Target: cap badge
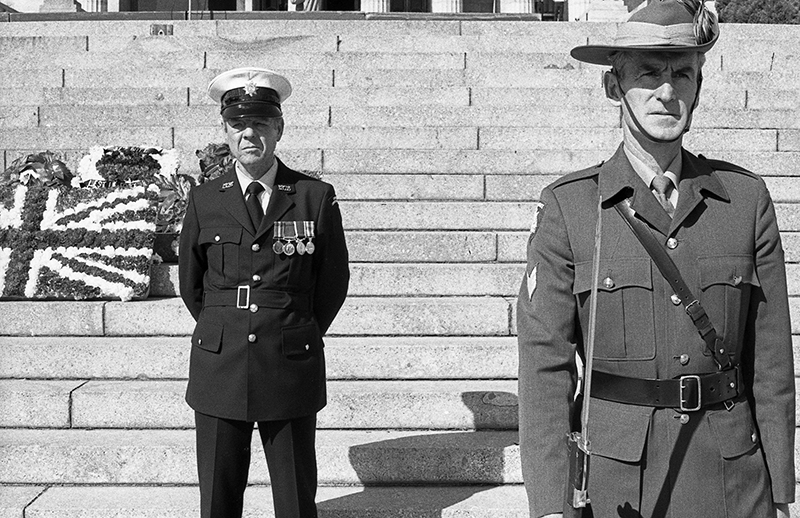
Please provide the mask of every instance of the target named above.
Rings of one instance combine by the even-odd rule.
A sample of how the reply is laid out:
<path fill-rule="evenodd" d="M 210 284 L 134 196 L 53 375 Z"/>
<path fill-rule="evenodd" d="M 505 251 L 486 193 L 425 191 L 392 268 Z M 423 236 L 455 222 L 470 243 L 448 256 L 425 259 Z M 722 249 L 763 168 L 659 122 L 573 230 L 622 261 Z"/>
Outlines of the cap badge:
<path fill-rule="evenodd" d="M 244 88 L 245 94 L 251 97 L 255 95 L 257 88 L 255 83 L 253 80 L 249 80 L 246 84 L 245 82 Z"/>

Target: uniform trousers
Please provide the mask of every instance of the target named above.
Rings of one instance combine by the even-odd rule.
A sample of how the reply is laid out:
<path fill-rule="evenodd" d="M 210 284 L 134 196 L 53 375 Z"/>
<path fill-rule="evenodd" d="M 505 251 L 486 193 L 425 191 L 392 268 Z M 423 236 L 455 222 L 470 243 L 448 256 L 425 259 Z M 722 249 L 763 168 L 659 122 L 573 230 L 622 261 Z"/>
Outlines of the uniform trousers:
<path fill-rule="evenodd" d="M 246 488 L 250 463 L 252 434 L 255 423 L 214 417 L 195 412 L 196 426 L 198 470 L 201 498 L 201 518 L 241 518 L 243 509 L 243 496 Z M 317 471 L 315 449 L 316 415 L 287 420 L 269 421 L 258 421 L 258 427 L 266 457 L 271 483 L 276 518 L 317 518 L 315 501 L 317 482 Z"/>

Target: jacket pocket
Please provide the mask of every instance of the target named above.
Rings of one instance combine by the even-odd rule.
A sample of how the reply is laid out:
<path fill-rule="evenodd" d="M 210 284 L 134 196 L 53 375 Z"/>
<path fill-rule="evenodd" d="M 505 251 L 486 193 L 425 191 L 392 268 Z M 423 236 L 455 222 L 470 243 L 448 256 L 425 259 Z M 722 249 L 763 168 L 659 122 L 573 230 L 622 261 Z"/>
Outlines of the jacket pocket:
<path fill-rule="evenodd" d="M 649 360 L 655 357 L 655 335 L 651 262 L 649 258 L 621 258 L 601 262 L 598 283 L 598 296 L 595 353 L 595 358 L 603 360 Z M 592 262 L 583 262 L 575 264 L 575 277 L 573 292 L 578 298 L 578 302 L 582 309 L 581 316 L 584 321 L 584 328 L 588 328 L 590 293 L 592 286 Z"/>
<path fill-rule="evenodd" d="M 198 242 L 206 250 L 208 268 L 212 281 L 225 281 L 225 272 L 234 276 L 238 273 L 239 257 L 239 251 L 243 229 L 234 227 L 220 227 L 216 228 L 201 228 L 198 238 Z"/>
<path fill-rule="evenodd" d="M 204 350 L 215 353 L 219 352 L 221 345 L 223 331 L 223 327 L 215 324 L 206 323 L 201 320 L 195 327 L 192 337 L 192 345 Z"/>
<path fill-rule="evenodd" d="M 732 459 L 743 455 L 755 449 L 760 443 L 758 434 L 748 402 L 745 398 L 740 398 L 730 411 L 724 409 L 709 411 L 706 416 L 720 450 L 721 456 L 726 459 Z"/>
<path fill-rule="evenodd" d="M 750 299 L 751 288 L 760 286 L 755 269 L 752 257 L 748 255 L 734 256 L 710 256 L 698 258 L 699 272 L 699 281 L 701 292 L 698 296 L 702 305 L 720 336 L 725 337 L 727 343 L 741 343 L 740 336 L 743 331 L 747 317 Z"/>
<path fill-rule="evenodd" d="M 282 346 L 283 354 L 289 358 L 296 358 L 316 354 L 322 349 L 323 344 L 317 324 L 313 321 L 312 323 L 282 328 Z"/>
<path fill-rule="evenodd" d="M 590 414 L 590 449 L 593 454 L 625 462 L 639 462 L 642 458 L 643 453 L 653 409 L 649 407 L 634 406 L 592 398 Z"/>

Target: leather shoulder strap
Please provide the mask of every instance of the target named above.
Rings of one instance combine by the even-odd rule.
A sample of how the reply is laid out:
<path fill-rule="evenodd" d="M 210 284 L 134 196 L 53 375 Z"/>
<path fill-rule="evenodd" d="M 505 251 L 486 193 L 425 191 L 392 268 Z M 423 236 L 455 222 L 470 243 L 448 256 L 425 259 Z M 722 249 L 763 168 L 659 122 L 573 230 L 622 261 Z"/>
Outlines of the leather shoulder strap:
<path fill-rule="evenodd" d="M 684 281 L 677 267 L 663 246 L 644 223 L 636 218 L 627 200 L 623 200 L 615 204 L 615 208 L 620 214 L 653 260 L 662 275 L 682 302 L 687 313 L 690 317 L 720 369 L 728 369 L 731 365 L 726 347 L 722 340 L 718 337 L 715 329 L 704 309 Z"/>

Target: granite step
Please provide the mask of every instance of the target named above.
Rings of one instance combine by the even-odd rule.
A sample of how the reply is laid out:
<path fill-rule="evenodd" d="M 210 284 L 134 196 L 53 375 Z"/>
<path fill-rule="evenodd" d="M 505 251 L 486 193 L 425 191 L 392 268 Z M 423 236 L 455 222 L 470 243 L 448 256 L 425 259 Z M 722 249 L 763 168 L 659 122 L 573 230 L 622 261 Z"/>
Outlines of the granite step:
<path fill-rule="evenodd" d="M 517 431 L 387 431 L 320 430 L 316 435 L 320 485 L 423 484 L 452 485 L 521 483 Z M 4 429 L 0 431 L 0 483 L 33 485 L 50 484 L 196 484 L 195 431 L 191 430 L 59 430 Z M 256 484 L 267 483 L 269 479 L 258 434 L 254 434 L 250 482 Z"/>
<path fill-rule="evenodd" d="M 480 486 L 410 487 L 377 487 L 373 486 L 319 487 L 317 494 L 319 518 L 528 518 L 527 499 L 522 485 Z M 8 511 L 7 517 L 21 518 L 23 510 L 25 518 L 107 518 L 111 516 L 119 518 L 195 518 L 199 513 L 199 493 L 197 487 L 167 487 L 149 486 L 127 487 L 92 486 L 60 487 L 23 486 L 0 488 L 0 511 Z M 251 486 L 245 491 L 244 518 L 273 518 L 274 514 L 272 495 L 269 487 Z"/>
<path fill-rule="evenodd" d="M 472 380 L 396 381 L 328 381 L 328 404 L 319 414 L 317 426 L 321 429 L 517 430 L 517 380 Z M 60 381 L 2 380 L 0 384 L 0 428 L 145 429 L 156 430 L 190 428 L 194 427 L 194 414 L 185 401 L 186 381 L 118 381 L 82 380 Z"/>
<path fill-rule="evenodd" d="M 326 372 L 329 380 L 488 380 L 515 379 L 517 375 L 517 343 L 514 337 L 392 337 L 326 337 Z M 188 375 L 190 344 L 188 336 L 170 337 L 0 337 L 0 379 L 59 380 L 185 380 Z"/>

